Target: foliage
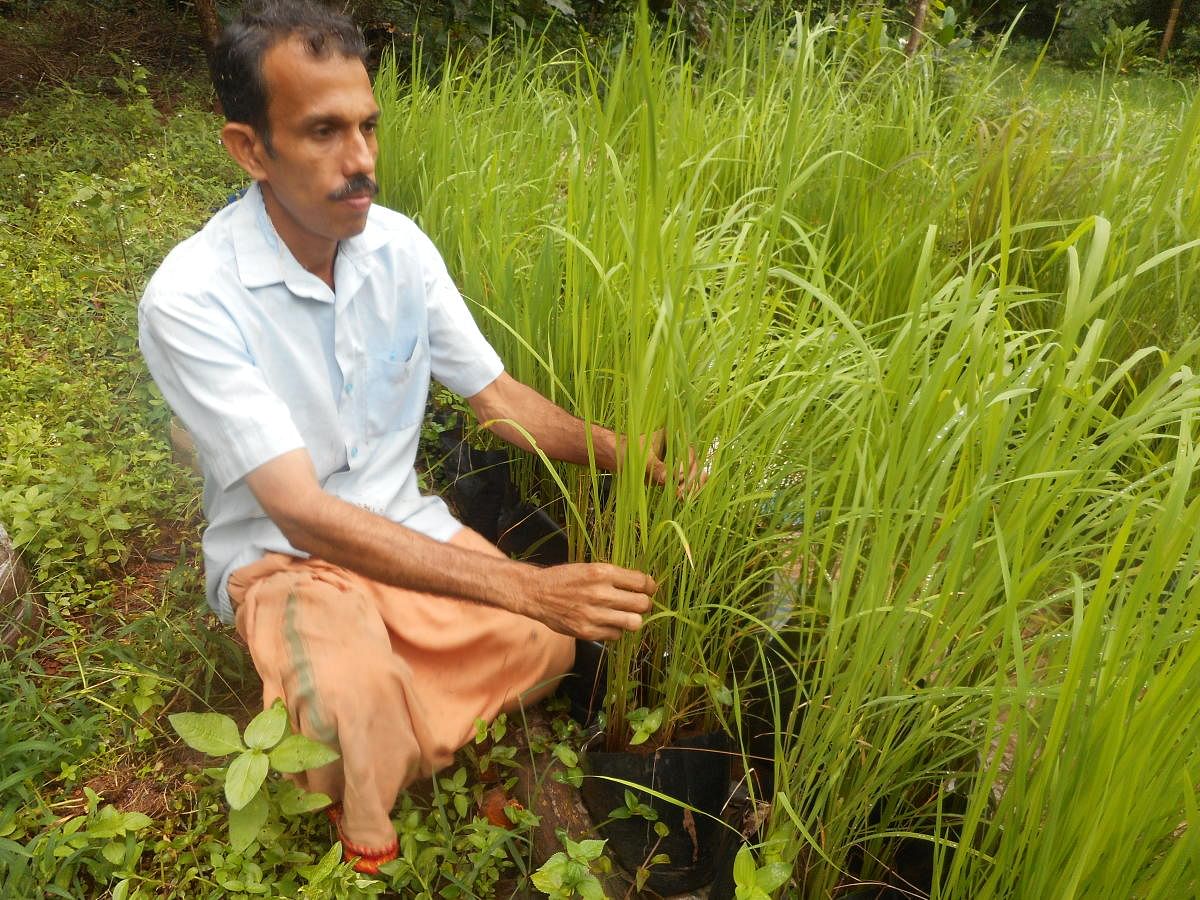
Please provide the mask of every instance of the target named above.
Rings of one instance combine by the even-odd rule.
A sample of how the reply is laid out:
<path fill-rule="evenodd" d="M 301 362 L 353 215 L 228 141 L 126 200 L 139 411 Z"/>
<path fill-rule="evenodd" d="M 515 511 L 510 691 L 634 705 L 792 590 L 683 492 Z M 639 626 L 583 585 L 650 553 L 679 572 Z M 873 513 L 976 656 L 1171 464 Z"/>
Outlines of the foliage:
<path fill-rule="evenodd" d="M 6 401 L 6 427 L 0 439 L 0 518 L 25 554 L 40 589 L 50 596 L 82 596 L 93 578 L 119 569 L 153 518 L 181 514 L 192 497 L 172 490 L 177 478 L 163 439 L 165 411 L 140 368 L 127 363 L 136 350 L 132 318 L 138 280 L 197 217 L 196 207 L 219 195 L 218 174 L 229 168 L 212 164 L 212 148 L 187 144 L 199 119 L 195 113 L 177 114 L 167 131 L 145 89 L 146 71 L 134 64 L 122 90 L 128 102 L 115 104 L 62 89 L 5 118 L 0 128 L 0 179 L 16 188 L 15 200 L 1 211 L 0 288 L 8 299 L 7 314 L 0 322 L 0 389 Z M 78 132 L 98 135 L 95 141 L 70 140 Z M 150 148 L 137 159 L 135 146 Z M 132 233 L 151 233 L 134 241 Z"/>
<path fill-rule="evenodd" d="M 336 752 L 300 734 L 288 733 L 288 715 L 281 700 L 277 700 L 271 707 L 258 714 L 247 726 L 241 739 L 232 717 L 217 713 L 178 713 L 170 716 L 171 726 L 190 747 L 208 755 L 219 757 L 236 754 L 228 766 L 211 772 L 224 784 L 224 793 L 230 808 L 229 825 L 229 845 L 236 852 L 244 852 L 258 839 L 270 819 L 278 813 L 290 817 L 324 808 L 331 803 L 329 796 L 304 791 L 291 781 L 268 782 L 268 772 L 295 773 L 323 766 L 339 758 Z"/>
<path fill-rule="evenodd" d="M 692 499 L 646 489 L 641 480 L 548 467 L 530 475 L 536 494 L 558 494 L 575 553 L 651 570 L 664 586 L 655 614 L 637 639 L 623 642 L 612 656 L 610 736 L 624 741 L 627 716 L 639 709 L 665 709 L 664 737 L 688 717 L 727 722 L 732 649 L 766 612 L 759 603 L 794 529 L 793 513 L 768 501 L 789 491 L 811 450 L 793 443 L 808 405 L 819 403 L 825 381 L 815 376 L 855 352 L 857 338 L 839 322 L 886 323 L 912 303 L 912 260 L 929 254 L 930 282 L 940 283 L 976 255 L 993 258 L 1003 283 L 1058 291 L 1061 271 L 1044 263 L 1091 208 L 1112 209 L 1140 260 L 1195 233 L 1155 204 L 1162 167 L 1105 168 L 1098 146 L 1134 136 L 1128 124 L 1100 122 L 1082 135 L 1069 135 L 1055 116 L 1010 108 L 996 92 L 943 93 L 958 73 L 905 64 L 864 22 L 846 34 L 802 22 L 784 57 L 767 26 L 725 49 L 721 61 L 699 68 L 645 37 L 604 66 L 583 55 L 560 57 L 553 67 L 488 59 L 461 75 L 399 91 L 388 69 L 378 79 L 385 113 L 381 169 L 390 203 L 415 212 L 450 258 L 513 371 L 584 416 L 636 435 L 667 426 L 670 466 L 698 447 L 709 470 L 708 488 Z M 1152 336 L 1173 345 L 1188 327 L 1162 299 L 1196 290 L 1181 257 L 1139 282 L 1121 282 L 1129 349 Z M 1021 303 L 1006 314 L 1035 326 L 1046 305 Z M 1144 156 L 1167 162 L 1170 132 L 1162 129 Z M 738 346 L 756 347 L 755 366 L 727 349 Z M 970 78 L 989 82 L 995 69 L 978 63 Z M 1151 286 L 1158 277 L 1180 285 L 1168 294 Z M 644 463 L 631 451 L 626 468 L 639 473 Z M 424 150 L 429 141 L 450 149 L 434 157 Z M 1187 182 L 1176 170 L 1162 190 Z"/>
<path fill-rule="evenodd" d="M 780 862 L 769 862 L 760 866 L 756 864 L 749 846 L 741 846 L 736 855 L 733 870 L 735 886 L 735 900 L 768 900 L 791 878 L 792 872 L 790 867 Z"/>
<path fill-rule="evenodd" d="M 1140 62 L 1152 60 L 1148 53 L 1155 37 L 1145 20 L 1134 25 L 1122 27 L 1117 25 L 1114 20 L 1109 20 L 1102 41 L 1092 45 L 1093 49 L 1099 59 L 1119 72 L 1126 72 Z"/>
<path fill-rule="evenodd" d="M 607 861 L 603 855 L 605 841 L 592 839 L 575 842 L 565 834 L 559 835 L 565 849 L 552 855 L 532 877 L 533 886 L 553 900 L 573 900 L 578 897 L 584 900 L 603 900 L 605 894 L 600 882 L 593 871 L 593 867 Z"/>

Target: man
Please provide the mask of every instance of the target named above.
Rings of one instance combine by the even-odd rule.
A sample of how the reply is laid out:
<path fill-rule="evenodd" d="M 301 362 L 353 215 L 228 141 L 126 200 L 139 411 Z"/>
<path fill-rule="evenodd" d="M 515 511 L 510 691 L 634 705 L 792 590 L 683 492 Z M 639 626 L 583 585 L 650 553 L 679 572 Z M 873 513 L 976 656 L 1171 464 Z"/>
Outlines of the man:
<path fill-rule="evenodd" d="M 372 204 L 378 114 L 366 69 L 362 36 L 348 20 L 306 0 L 270 0 L 228 27 L 215 51 L 214 81 L 228 120 L 221 133 L 226 148 L 256 184 L 171 253 L 149 283 L 139 309 L 141 347 L 156 383 L 196 439 L 205 475 L 205 552 L 209 602 L 225 621 L 234 621 L 262 678 L 265 705 L 282 696 L 301 732 L 338 746 L 341 760 L 301 777 L 304 787 L 329 794 L 347 857 L 368 873 L 397 854 L 390 810 L 400 788 L 446 764 L 473 732 L 473 722 L 545 695 L 573 662 L 573 638 L 612 639 L 640 627 L 657 585 L 644 573 L 598 563 L 539 568 L 507 559 L 483 538 L 455 522 L 439 499 L 419 496 L 413 466 L 430 375 L 466 398 L 478 419 L 517 447 L 535 445 L 552 458 L 615 469 L 625 452 L 613 432 L 586 425 L 511 377 L 477 328 L 432 244 L 407 217 Z M 655 457 L 648 474 L 662 482 L 663 466 Z"/>

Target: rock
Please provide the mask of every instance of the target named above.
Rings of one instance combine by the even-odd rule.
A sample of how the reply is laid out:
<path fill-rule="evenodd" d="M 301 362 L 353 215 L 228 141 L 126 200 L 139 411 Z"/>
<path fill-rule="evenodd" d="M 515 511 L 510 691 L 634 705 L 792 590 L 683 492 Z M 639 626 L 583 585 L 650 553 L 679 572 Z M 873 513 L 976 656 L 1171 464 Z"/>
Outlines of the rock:
<path fill-rule="evenodd" d="M 561 762 L 550 751 L 534 755 L 533 764 L 516 769 L 518 780 L 513 790 L 515 798 L 539 817 L 540 823 L 531 836 L 531 852 L 534 869 L 538 868 L 556 852 L 563 848 L 557 833 L 560 829 L 575 841 L 596 837 L 592 820 L 576 788 L 555 779 L 555 773 L 565 771 Z M 527 711 L 524 733 L 518 737 L 518 745 L 535 735 L 547 746 L 553 744 L 553 737 L 544 712 L 539 706 Z M 610 872 L 597 874 L 606 897 L 620 898 L 643 895 L 635 893 L 615 863 Z"/>
<path fill-rule="evenodd" d="M 42 619 L 42 609 L 35 596 L 27 592 L 30 580 L 4 527 L 0 524 L 0 652 L 15 648 L 20 638 L 26 635 L 35 636 L 40 630 Z"/>
<path fill-rule="evenodd" d="M 190 433 L 173 417 L 170 423 L 169 434 L 173 452 L 173 459 L 176 464 L 188 469 L 197 475 L 203 476 L 203 472 L 194 440 Z"/>

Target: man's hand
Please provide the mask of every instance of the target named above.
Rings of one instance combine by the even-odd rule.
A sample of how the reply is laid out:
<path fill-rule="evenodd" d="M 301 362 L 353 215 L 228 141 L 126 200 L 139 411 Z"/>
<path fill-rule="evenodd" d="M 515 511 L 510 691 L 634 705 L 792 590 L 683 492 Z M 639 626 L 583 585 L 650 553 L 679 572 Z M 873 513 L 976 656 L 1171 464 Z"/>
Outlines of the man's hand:
<path fill-rule="evenodd" d="M 651 434 L 647 466 L 647 477 L 655 483 L 664 486 L 670 483 L 675 485 L 677 495 L 681 498 L 685 498 L 696 492 L 706 483 L 708 476 L 708 467 L 701 467 L 698 456 L 694 447 L 688 447 L 688 463 L 680 464 L 673 476 L 668 470 L 663 458 L 666 452 L 666 440 L 665 429 L 660 429 Z"/>
<path fill-rule="evenodd" d="M 643 573 L 604 563 L 581 563 L 560 565 L 538 570 L 534 576 L 530 608 L 521 612 L 542 622 L 557 632 L 589 640 L 614 640 L 641 627 L 644 615 L 651 609 L 651 598 L 657 589 L 656 581 Z"/>

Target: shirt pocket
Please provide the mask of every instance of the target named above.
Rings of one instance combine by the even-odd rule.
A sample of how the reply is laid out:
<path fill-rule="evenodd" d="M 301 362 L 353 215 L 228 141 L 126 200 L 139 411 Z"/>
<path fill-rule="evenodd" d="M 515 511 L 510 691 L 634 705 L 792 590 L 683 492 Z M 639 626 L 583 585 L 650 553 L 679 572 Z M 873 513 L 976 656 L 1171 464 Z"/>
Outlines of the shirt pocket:
<path fill-rule="evenodd" d="M 402 345 L 370 355 L 368 362 L 368 382 L 365 417 L 367 435 L 376 436 L 411 427 L 419 423 L 425 409 L 429 386 L 430 368 L 427 337 L 414 338 L 407 348 Z"/>

